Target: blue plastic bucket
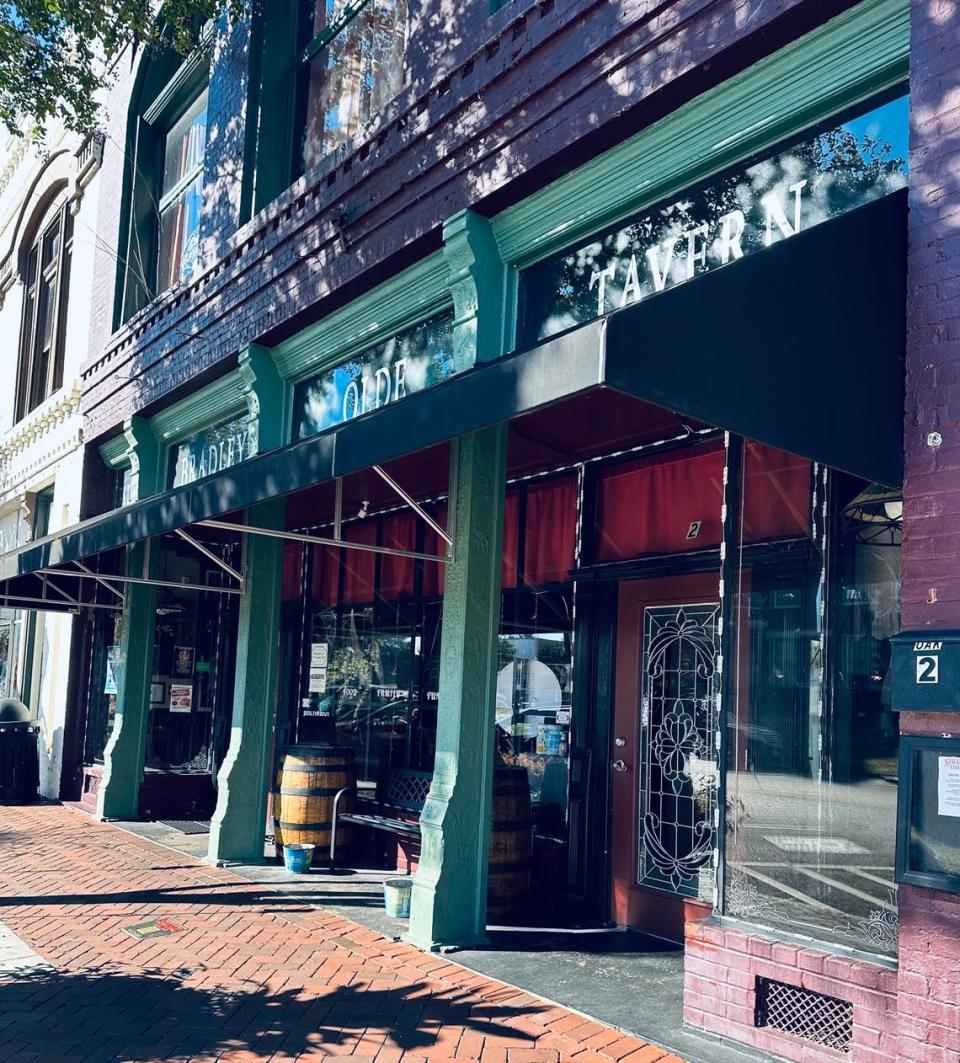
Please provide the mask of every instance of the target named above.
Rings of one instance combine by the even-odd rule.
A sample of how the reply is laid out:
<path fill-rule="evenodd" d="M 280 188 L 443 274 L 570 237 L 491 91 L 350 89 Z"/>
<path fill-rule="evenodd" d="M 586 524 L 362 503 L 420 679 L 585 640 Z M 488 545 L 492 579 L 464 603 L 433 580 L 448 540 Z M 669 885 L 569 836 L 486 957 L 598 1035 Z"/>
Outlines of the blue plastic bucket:
<path fill-rule="evenodd" d="M 411 895 L 413 882 L 412 878 L 398 878 L 384 881 L 384 903 L 386 914 L 396 918 L 408 918 L 410 914 Z"/>
<path fill-rule="evenodd" d="M 290 844 L 283 847 L 285 867 L 287 871 L 304 874 L 309 870 L 315 848 L 315 844 Z"/>

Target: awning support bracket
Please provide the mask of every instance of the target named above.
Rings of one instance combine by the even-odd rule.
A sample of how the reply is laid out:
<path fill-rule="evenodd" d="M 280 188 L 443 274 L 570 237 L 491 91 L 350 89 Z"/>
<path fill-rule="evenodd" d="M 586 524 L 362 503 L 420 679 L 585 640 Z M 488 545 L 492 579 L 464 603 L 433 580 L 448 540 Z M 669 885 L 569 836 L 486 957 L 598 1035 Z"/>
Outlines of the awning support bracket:
<path fill-rule="evenodd" d="M 238 582 L 239 586 L 243 586 L 243 578 L 241 574 L 211 550 L 180 528 L 174 528 L 175 533 L 183 540 L 194 547 L 199 553 L 215 564 Z"/>
<path fill-rule="evenodd" d="M 200 520 L 198 525 L 296 542 L 337 547 L 384 555 L 429 561 L 446 564 L 452 559 L 447 556 L 440 556 L 371 544 L 355 543 L 345 540 L 311 535 L 292 531 L 268 529 L 249 525 L 218 520 Z"/>
<path fill-rule="evenodd" d="M 92 570 L 81 561 L 75 560 L 74 565 L 89 577 L 94 579 L 100 584 L 110 591 L 119 598 L 121 602 L 125 603 L 125 597 L 124 593 L 97 573 Z"/>
<path fill-rule="evenodd" d="M 380 465 L 374 464 L 373 469 L 428 526 L 445 542 L 448 547 L 454 547 L 454 538 L 418 504 L 409 493 L 402 488 Z"/>
<path fill-rule="evenodd" d="M 109 579 L 121 584 L 143 585 L 168 588 L 178 590 L 192 590 L 207 593 L 238 595 L 242 593 L 240 588 L 226 587 L 154 579 L 150 578 L 115 575 L 110 574 Z M 89 571 L 76 571 L 70 570 L 68 575 L 80 579 L 92 579 L 106 586 L 123 600 L 123 594 L 97 574 Z M 59 571 L 50 569 L 40 571 Z"/>
<path fill-rule="evenodd" d="M 38 575 L 44 588 L 42 597 L 45 599 L 48 597 L 47 592 L 48 588 L 53 590 L 71 605 L 79 608 L 82 603 L 77 599 L 70 595 L 50 579 L 46 572 L 39 572 Z"/>

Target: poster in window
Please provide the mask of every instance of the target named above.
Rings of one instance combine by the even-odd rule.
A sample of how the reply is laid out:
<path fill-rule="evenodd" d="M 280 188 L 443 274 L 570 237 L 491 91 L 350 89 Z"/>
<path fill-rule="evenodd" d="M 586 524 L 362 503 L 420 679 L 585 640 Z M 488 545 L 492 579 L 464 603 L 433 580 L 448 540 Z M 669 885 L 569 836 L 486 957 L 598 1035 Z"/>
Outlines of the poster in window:
<path fill-rule="evenodd" d="M 192 712 L 193 690 L 192 685 L 182 684 L 171 684 L 170 691 L 170 712 L 187 713 Z"/>
<path fill-rule="evenodd" d="M 938 816 L 960 817 L 960 756 L 938 756 Z"/>
<path fill-rule="evenodd" d="M 176 646 L 174 651 L 173 674 L 178 677 L 192 677 L 194 672 L 195 649 L 192 647 Z"/>
<path fill-rule="evenodd" d="M 119 677 L 119 655 L 120 647 L 115 645 L 107 647 L 106 656 L 106 669 L 104 689 L 105 694 L 114 696 L 118 694 Z"/>
<path fill-rule="evenodd" d="M 311 644 L 308 693 L 313 694 L 321 694 L 326 691 L 327 679 L 328 643 L 322 642 Z"/>

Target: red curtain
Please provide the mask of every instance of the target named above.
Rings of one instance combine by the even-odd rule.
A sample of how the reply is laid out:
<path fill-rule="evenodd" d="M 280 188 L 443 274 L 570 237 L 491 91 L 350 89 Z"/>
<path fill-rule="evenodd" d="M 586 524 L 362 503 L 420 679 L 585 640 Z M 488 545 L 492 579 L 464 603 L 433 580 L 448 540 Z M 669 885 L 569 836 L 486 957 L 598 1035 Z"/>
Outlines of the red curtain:
<path fill-rule="evenodd" d="M 528 486 L 524 551 L 524 580 L 527 585 L 564 581 L 575 563 L 577 484 L 576 474 Z"/>
<path fill-rule="evenodd" d="M 323 607 L 335 606 L 338 602 L 339 566 L 339 549 L 327 546 L 318 545 L 313 547 L 312 596 L 314 604 Z"/>
<path fill-rule="evenodd" d="M 519 544 L 519 495 L 517 490 L 508 491 L 505 500 L 501 579 L 503 588 L 511 588 L 517 585 L 518 548 Z M 445 581 L 445 565 L 434 562 L 424 562 L 423 593 L 425 597 L 443 596 Z M 426 532 L 424 549 L 427 554 L 442 555 L 445 551 L 446 545 L 429 527 Z M 447 527 L 447 506 L 439 506 L 434 517 L 442 527 Z"/>
<path fill-rule="evenodd" d="M 405 597 L 412 597 L 414 582 L 414 560 L 409 558 L 381 555 L 380 596 L 387 601 Z M 416 550 L 416 521 L 420 519 L 413 514 L 399 514 L 383 518 L 382 545 L 393 548 L 411 551 Z"/>
<path fill-rule="evenodd" d="M 647 459 L 608 469 L 601 476 L 598 488 L 597 511 L 598 539 L 597 560 L 612 561 L 647 555 L 716 547 L 722 538 L 723 471 L 726 457 L 721 445 L 655 459 Z M 697 522 L 700 529 L 694 533 Z"/>
<path fill-rule="evenodd" d="M 747 442 L 744 457 L 744 480 L 742 509 L 743 541 L 750 542 L 773 538 L 802 536 L 810 534 L 811 488 L 811 466 L 810 461 L 756 442 Z"/>
<path fill-rule="evenodd" d="M 371 603 L 374 599 L 374 587 L 376 564 L 376 555 L 372 552 L 341 548 L 343 552 L 343 603 L 353 605 Z M 344 539 L 349 542 L 375 545 L 377 540 L 377 521 L 369 521 L 353 525 L 344 532 Z"/>

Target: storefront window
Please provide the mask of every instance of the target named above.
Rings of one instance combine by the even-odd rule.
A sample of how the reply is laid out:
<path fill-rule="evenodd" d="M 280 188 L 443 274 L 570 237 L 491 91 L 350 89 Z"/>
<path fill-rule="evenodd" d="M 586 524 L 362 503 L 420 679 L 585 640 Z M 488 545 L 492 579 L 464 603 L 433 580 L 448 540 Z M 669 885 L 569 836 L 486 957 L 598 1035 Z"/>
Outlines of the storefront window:
<path fill-rule="evenodd" d="M 527 768 L 536 829 L 543 835 L 564 836 L 566 827 L 572 684 L 572 629 L 570 625 L 570 592 L 553 594 L 542 615 L 525 620 L 509 616 L 510 612 L 540 612 L 536 599 L 527 603 L 513 601 L 513 596 L 506 596 L 499 640 L 499 657 L 496 690 L 496 733 L 498 754 L 502 762 Z"/>
<path fill-rule="evenodd" d="M 119 651 L 122 625 L 120 612 L 95 611 L 92 619 L 93 633 L 87 696 L 87 709 L 86 732 L 84 742 L 84 763 L 89 765 L 102 763 L 106 744 L 113 727 L 117 704 L 119 669 Z"/>
<path fill-rule="evenodd" d="M 809 134 L 783 150 L 711 178 L 674 199 L 654 205 L 628 223 L 615 226 L 594 239 L 522 271 L 517 342 L 522 347 L 657 294 L 754 253 L 906 186 L 907 176 L 908 98 L 900 97 L 821 131 Z"/>
<path fill-rule="evenodd" d="M 428 650 L 437 638 L 437 630 L 427 642 L 420 633 L 426 622 L 421 608 L 414 617 L 409 609 L 394 612 L 373 606 L 330 608 L 314 611 L 310 648 L 321 647 L 326 663 L 325 690 L 308 693 L 310 711 L 332 719 L 336 745 L 353 749 L 358 781 L 374 786 L 391 769 L 432 771 L 436 730 L 436 680 L 430 683 Z"/>
<path fill-rule="evenodd" d="M 0 697 L 15 697 L 16 693 L 13 689 L 11 680 L 15 672 L 15 666 L 17 650 L 17 638 L 18 626 L 16 622 L 16 614 L 5 609 L 0 616 Z"/>
<path fill-rule="evenodd" d="M 889 692 L 890 637 L 899 630 L 902 503 L 898 492 L 820 468 L 814 476 L 811 535 L 751 544 L 746 523 L 742 522 L 735 604 L 736 628 L 735 696 L 726 713 L 727 768 L 725 913 L 775 927 L 882 953 L 894 952 L 897 938 L 894 872 L 898 728 Z M 746 462 L 743 486 L 743 514 L 747 514 L 765 476 Z M 785 523 L 791 507 L 786 496 L 781 503 Z"/>
<path fill-rule="evenodd" d="M 214 772 L 225 752 L 234 673 L 237 613 L 235 596 L 220 595 L 213 588 L 229 584 L 229 577 L 219 568 L 201 557 L 190 547 L 169 545 L 161 551 L 161 580 L 211 586 L 211 591 L 159 589 L 157 602 L 154 657 L 145 767 L 158 770 Z M 211 540 L 205 545 L 236 565 L 236 546 Z"/>

